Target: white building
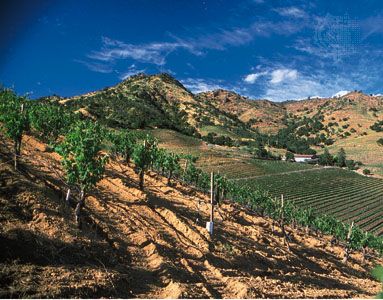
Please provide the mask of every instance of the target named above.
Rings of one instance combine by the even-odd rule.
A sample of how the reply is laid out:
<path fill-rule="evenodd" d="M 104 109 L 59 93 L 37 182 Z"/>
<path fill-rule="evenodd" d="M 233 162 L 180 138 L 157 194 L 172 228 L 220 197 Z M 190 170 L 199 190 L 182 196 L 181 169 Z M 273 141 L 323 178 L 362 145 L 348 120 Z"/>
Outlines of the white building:
<path fill-rule="evenodd" d="M 312 163 L 317 162 L 318 159 L 317 159 L 315 155 L 308 155 L 298 154 L 294 154 L 294 160 L 295 162 L 304 163 Z"/>

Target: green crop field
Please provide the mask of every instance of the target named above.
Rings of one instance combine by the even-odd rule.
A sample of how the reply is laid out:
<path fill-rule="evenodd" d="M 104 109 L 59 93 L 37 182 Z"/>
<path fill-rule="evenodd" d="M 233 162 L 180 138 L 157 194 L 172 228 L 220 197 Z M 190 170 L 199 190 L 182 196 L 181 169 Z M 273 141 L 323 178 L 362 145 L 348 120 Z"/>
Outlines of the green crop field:
<path fill-rule="evenodd" d="M 312 207 L 315 211 L 327 214 L 331 214 L 340 220 L 348 222 L 354 221 L 359 226 L 363 229 L 370 231 L 378 235 L 383 235 L 383 180 L 374 178 L 365 177 L 350 171 L 334 168 L 325 169 L 324 168 L 301 172 L 292 172 L 285 174 L 280 174 L 268 175 L 246 180 L 239 180 L 238 184 L 245 184 L 256 188 L 260 188 L 267 191 L 273 196 L 278 197 L 283 194 L 285 199 L 293 201 L 297 204 L 307 207 Z"/>
<path fill-rule="evenodd" d="M 306 164 L 293 163 L 281 161 L 271 161 L 246 158 L 228 158 L 220 160 L 213 160 L 210 162 L 208 158 L 205 160 L 202 159 L 198 162 L 201 168 L 208 172 L 212 171 L 221 173 L 226 175 L 229 179 L 249 178 L 248 177 L 252 178 L 260 176 L 284 173 L 289 172 L 293 172 L 305 170 L 310 170 L 318 168 L 314 166 Z"/>

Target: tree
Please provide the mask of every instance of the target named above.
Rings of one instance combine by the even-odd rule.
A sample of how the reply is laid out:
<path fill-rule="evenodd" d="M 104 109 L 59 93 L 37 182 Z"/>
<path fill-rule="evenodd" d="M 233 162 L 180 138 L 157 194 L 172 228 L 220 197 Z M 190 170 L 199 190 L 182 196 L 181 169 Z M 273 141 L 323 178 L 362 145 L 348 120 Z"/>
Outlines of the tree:
<path fill-rule="evenodd" d="M 370 175 L 371 173 L 372 172 L 368 169 L 364 169 L 363 172 L 364 175 Z"/>
<path fill-rule="evenodd" d="M 1 127 L 6 135 L 13 140 L 14 144 L 14 167 L 17 171 L 18 163 L 18 158 L 21 153 L 21 146 L 23 133 L 28 129 L 29 125 L 29 121 L 28 116 L 25 111 L 25 107 L 26 103 L 25 98 L 17 96 L 12 90 L 8 89 L 0 90 L 0 117 Z"/>
<path fill-rule="evenodd" d="M 154 162 L 157 151 L 157 141 L 153 138 L 148 135 L 142 143 L 137 143 L 134 149 L 132 157 L 135 164 L 139 172 L 139 186 L 141 190 L 143 190 L 144 184 L 144 177 L 145 173 L 148 169 Z"/>
<path fill-rule="evenodd" d="M 326 147 L 323 154 L 319 156 L 319 164 L 323 165 L 330 166 L 334 164 L 334 161 L 333 156 L 332 156 L 327 148 Z"/>
<path fill-rule="evenodd" d="M 346 153 L 344 149 L 342 147 L 337 154 L 336 159 L 336 165 L 339 167 L 345 167 L 346 165 Z"/>
<path fill-rule="evenodd" d="M 346 160 L 346 167 L 350 170 L 357 170 L 359 168 L 357 164 L 354 160 Z"/>
<path fill-rule="evenodd" d="M 81 211 L 85 204 L 85 199 L 88 191 L 92 189 L 103 176 L 105 166 L 108 156 L 101 153 L 104 134 L 104 130 L 99 124 L 88 121 L 78 121 L 70 130 L 66 136 L 64 141 L 59 148 L 59 153 L 63 156 L 62 163 L 66 173 L 67 182 L 78 187 L 80 191 L 80 198 L 75 210 L 75 217 L 78 227 L 81 228 Z"/>
<path fill-rule="evenodd" d="M 292 152 L 288 151 L 287 150 L 285 157 L 286 157 L 286 161 L 293 161 L 294 159 L 294 154 Z"/>

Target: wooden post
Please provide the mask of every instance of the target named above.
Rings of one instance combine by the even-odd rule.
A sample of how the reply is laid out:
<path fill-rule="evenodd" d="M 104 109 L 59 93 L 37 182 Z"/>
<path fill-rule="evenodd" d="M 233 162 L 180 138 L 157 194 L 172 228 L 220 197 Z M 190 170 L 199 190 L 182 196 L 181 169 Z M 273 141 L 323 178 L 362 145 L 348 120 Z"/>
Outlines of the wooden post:
<path fill-rule="evenodd" d="M 212 195 L 210 195 L 211 204 L 210 221 L 211 222 L 215 221 L 214 220 L 214 174 L 215 173 L 211 172 L 211 189 L 210 194 Z"/>
<path fill-rule="evenodd" d="M 342 261 L 344 262 L 342 263 L 346 263 L 349 257 L 350 251 L 349 242 L 351 237 L 354 224 L 354 221 L 353 221 L 350 227 L 347 235 L 345 251 L 344 257 Z"/>
<path fill-rule="evenodd" d="M 283 214 L 284 202 L 284 196 L 285 195 L 281 194 L 281 206 L 282 212 L 281 210 L 282 216 L 283 218 Z"/>
<path fill-rule="evenodd" d="M 287 234 L 285 230 L 284 223 L 284 197 L 282 193 L 281 196 L 281 205 L 280 222 L 281 228 L 284 239 L 284 243 L 286 244 L 288 251 L 290 251 L 290 247 Z"/>
<path fill-rule="evenodd" d="M 214 221 L 214 174 L 215 173 L 211 172 L 211 177 L 210 196 L 211 207 L 210 214 L 210 221 L 206 223 L 206 228 L 211 236 L 213 235 Z"/>
<path fill-rule="evenodd" d="M 67 191 L 66 198 L 66 202 L 69 204 L 71 190 L 70 187 Z"/>
<path fill-rule="evenodd" d="M 80 194 L 80 199 L 76 206 L 75 211 L 75 218 L 78 229 L 80 229 L 82 228 L 81 215 L 81 211 L 85 203 L 85 194 L 84 189 L 81 189 Z"/>

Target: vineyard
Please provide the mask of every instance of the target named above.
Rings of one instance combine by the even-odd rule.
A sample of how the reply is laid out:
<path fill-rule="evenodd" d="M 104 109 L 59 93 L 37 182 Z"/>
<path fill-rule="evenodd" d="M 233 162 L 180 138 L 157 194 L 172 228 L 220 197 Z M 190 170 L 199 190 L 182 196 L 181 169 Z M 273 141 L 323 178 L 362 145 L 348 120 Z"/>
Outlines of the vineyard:
<path fill-rule="evenodd" d="M 383 185 L 383 181 L 379 179 L 364 177 L 353 172 L 334 168 L 329 169 L 314 169 L 308 172 L 300 172 L 285 174 L 276 174 L 272 176 L 262 176 L 255 179 L 241 180 L 240 183 L 257 189 L 260 188 L 269 192 L 272 196 L 279 197 L 282 193 L 288 201 L 290 200 L 302 207 L 310 207 L 321 213 L 330 214 L 334 216 L 338 219 L 350 223 L 353 221 L 359 226 L 364 229 L 378 235 L 383 235 L 383 199 L 382 195 Z"/>
<path fill-rule="evenodd" d="M 170 188 L 192 189 L 203 197 L 210 193 L 210 222 L 213 222 L 214 206 L 221 203 L 236 206 L 262 218 L 272 220 L 271 234 L 281 239 L 286 252 L 293 253 L 292 247 L 294 243 L 293 230 L 307 233 L 314 232 L 318 236 L 328 235 L 332 237 L 330 244 L 341 246 L 342 262 L 346 263 L 353 253 L 360 252 L 363 260 L 383 254 L 383 238 L 379 237 L 382 233 L 380 192 L 383 186 L 380 180 L 371 180 L 353 173 L 334 168 L 325 169 L 308 165 L 274 161 L 255 160 L 245 151 L 210 145 L 178 135 L 172 143 L 161 142 L 146 131 L 122 129 L 116 130 L 69 112 L 59 105 L 33 102 L 18 96 L 11 90 L 3 90 L 0 99 L 0 125 L 5 138 L 2 144 L 5 163 L 13 162 L 13 173 L 26 175 L 25 170 L 36 168 L 34 159 L 26 158 L 34 147 L 24 150 L 29 141 L 26 136 L 41 141 L 36 143 L 45 143 L 45 149 L 41 150 L 45 159 L 53 160 L 44 167 L 37 166 L 42 172 L 48 166 L 48 174 L 38 173 L 44 184 L 55 189 L 57 196 L 62 198 L 61 206 L 72 213 L 73 224 L 78 232 L 97 224 L 88 213 L 95 198 L 100 196 L 104 206 L 111 201 L 116 201 L 115 196 L 109 197 L 110 190 L 126 190 L 122 200 L 128 195 L 140 195 L 137 199 L 145 209 L 155 211 L 163 222 L 172 217 L 177 220 L 172 224 L 165 223 L 168 227 L 181 226 L 178 235 L 183 235 L 200 223 L 202 201 L 198 199 L 188 226 L 182 223 L 182 212 L 165 214 L 172 205 L 152 193 L 158 192 L 156 179 L 165 185 L 160 192 L 166 194 L 175 192 Z M 215 247 L 215 240 L 210 230 L 211 236 L 197 237 L 196 248 L 202 243 L 208 252 Z M 195 150 L 200 149 L 199 155 L 193 155 L 191 151 L 184 151 L 185 146 Z M 236 218 L 235 214 L 227 213 L 225 218 L 221 216 L 221 220 Z M 225 237 L 225 230 L 218 228 L 216 232 Z M 128 207 L 124 206 L 111 212 L 125 211 Z M 186 263 L 187 270 L 192 273 L 190 264 Z M 130 184 L 134 192 L 126 191 Z M 124 228 L 124 234 L 131 228 Z M 281 233 L 275 231 L 277 225 Z M 190 205 L 189 200 L 181 199 Z M 230 252 L 230 245 L 225 248 Z M 163 206 L 162 211 L 157 205 Z"/>
<path fill-rule="evenodd" d="M 317 167 L 311 165 L 305 164 L 301 164 L 279 161 L 272 161 L 253 159 L 235 158 L 231 158 L 224 160 L 213 160 L 209 161 L 209 158 L 201 158 L 198 163 L 199 166 L 208 172 L 212 171 L 221 173 L 226 175 L 230 179 L 238 179 L 251 177 L 256 177 L 260 176 L 278 174 L 282 173 L 316 169 Z"/>
<path fill-rule="evenodd" d="M 167 135 L 163 134 L 157 137 L 166 141 L 167 146 L 180 152 L 200 153 L 196 165 L 206 172 L 215 172 L 223 175 L 241 185 L 255 191 L 261 189 L 273 197 L 280 197 L 282 193 L 287 201 L 291 201 L 301 207 L 309 207 L 318 212 L 331 215 L 343 222 L 349 223 L 353 222 L 364 230 L 379 236 L 383 236 L 383 198 L 381 192 L 383 188 L 383 181 L 380 179 L 361 176 L 353 172 L 335 168 L 323 168 L 305 164 L 290 163 L 281 161 L 273 161 L 253 159 L 247 155 L 238 151 L 234 153 L 229 150 L 222 150 L 204 149 L 198 144 L 198 151 L 194 142 L 182 139 L 182 135 L 172 135 L 167 131 Z"/>

